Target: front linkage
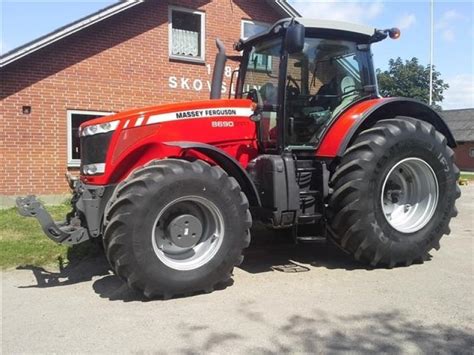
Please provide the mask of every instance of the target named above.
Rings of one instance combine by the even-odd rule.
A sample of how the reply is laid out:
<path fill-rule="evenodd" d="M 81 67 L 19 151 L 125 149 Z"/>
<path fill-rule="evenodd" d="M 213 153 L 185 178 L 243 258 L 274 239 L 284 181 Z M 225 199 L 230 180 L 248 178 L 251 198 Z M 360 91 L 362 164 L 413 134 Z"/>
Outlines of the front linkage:
<path fill-rule="evenodd" d="M 101 233 L 101 222 L 106 203 L 115 186 L 93 186 L 84 184 L 79 180 L 68 175 L 67 178 L 69 185 L 73 191 L 73 195 L 71 201 L 72 211 L 66 215 L 66 220 L 62 222 L 55 222 L 51 216 L 40 201 L 33 195 L 17 198 L 16 203 L 18 211 L 22 216 L 29 217 L 33 217 L 37 219 L 47 237 L 57 243 L 68 245 L 73 245 L 81 243 L 91 238 L 98 237 Z"/>

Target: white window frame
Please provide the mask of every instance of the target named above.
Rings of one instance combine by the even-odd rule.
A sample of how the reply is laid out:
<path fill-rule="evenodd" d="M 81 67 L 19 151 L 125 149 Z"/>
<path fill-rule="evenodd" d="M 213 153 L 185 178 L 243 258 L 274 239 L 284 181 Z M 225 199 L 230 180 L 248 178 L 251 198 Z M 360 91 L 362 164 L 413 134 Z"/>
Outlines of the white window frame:
<path fill-rule="evenodd" d="M 245 40 L 249 37 L 247 37 L 244 36 L 244 25 L 246 24 L 250 24 L 262 26 L 267 26 L 269 29 L 271 26 L 271 24 L 264 22 L 260 21 L 256 21 L 252 20 L 242 19 L 241 22 L 241 38 Z"/>
<path fill-rule="evenodd" d="M 177 6 L 168 6 L 168 34 L 169 54 L 169 58 L 182 61 L 186 61 L 200 63 L 205 63 L 205 41 L 206 37 L 205 26 L 206 21 L 205 12 L 186 8 Z M 201 17 L 201 42 L 200 40 L 201 55 L 198 57 L 194 57 L 179 55 L 172 54 L 172 12 L 174 11 L 183 12 L 202 16 Z"/>
<path fill-rule="evenodd" d="M 469 156 L 470 158 L 474 158 L 474 148 L 472 147 L 470 147 L 469 150 Z"/>
<path fill-rule="evenodd" d="M 80 167 L 80 159 L 73 159 L 72 156 L 72 115 L 76 114 L 85 115 L 97 115 L 106 116 L 114 114 L 114 112 L 106 111 L 101 111 L 79 110 L 67 110 L 67 151 L 68 167 Z"/>

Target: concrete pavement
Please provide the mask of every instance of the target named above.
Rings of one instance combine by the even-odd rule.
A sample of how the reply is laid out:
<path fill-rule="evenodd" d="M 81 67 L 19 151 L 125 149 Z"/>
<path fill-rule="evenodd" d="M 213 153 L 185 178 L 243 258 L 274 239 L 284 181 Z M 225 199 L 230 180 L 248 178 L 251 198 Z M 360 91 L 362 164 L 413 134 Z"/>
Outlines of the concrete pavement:
<path fill-rule="evenodd" d="M 458 202 L 459 216 L 452 223 L 452 235 L 442 238 L 440 251 L 432 253 L 433 259 L 423 264 L 400 268 L 368 270 L 328 245 L 304 245 L 292 246 L 260 240 L 257 235 L 241 268 L 235 270 L 234 285 L 213 293 L 162 301 L 147 301 L 128 289 L 118 278 L 110 274 L 103 257 L 96 257 L 56 272 L 32 268 L 24 270 L 5 271 L 2 275 L 2 348 L 3 354 L 20 353 L 132 353 L 144 354 L 253 353 L 335 353 L 349 351 L 355 353 L 474 353 L 474 299 L 473 246 L 474 186 L 462 187 L 463 196 Z"/>

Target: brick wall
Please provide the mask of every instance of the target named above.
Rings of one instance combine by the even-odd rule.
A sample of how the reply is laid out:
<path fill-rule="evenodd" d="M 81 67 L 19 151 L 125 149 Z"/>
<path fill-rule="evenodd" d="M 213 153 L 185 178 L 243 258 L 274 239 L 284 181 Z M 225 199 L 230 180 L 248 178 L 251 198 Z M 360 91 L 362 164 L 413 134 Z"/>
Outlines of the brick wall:
<path fill-rule="evenodd" d="M 474 172 L 474 157 L 470 156 L 470 150 L 474 149 L 474 142 L 464 142 L 462 143 L 458 143 L 458 145 L 455 149 L 455 157 L 456 165 L 463 171 L 467 171 Z"/>
<path fill-rule="evenodd" d="M 25 57 L 1 69 L 0 112 L 0 154 L 3 172 L 0 176 L 0 196 L 28 194 L 60 194 L 68 191 L 63 175 L 67 170 L 67 110 L 72 109 L 99 111 L 121 111 L 128 108 L 180 101 L 206 99 L 209 95 L 207 81 L 212 79 L 207 63 L 213 67 L 215 52 L 215 38 L 219 37 L 225 42 L 228 52 L 232 52 L 232 45 L 241 36 L 241 19 L 252 19 L 273 24 L 280 16 L 263 1 L 247 0 L 177 0 L 173 1 L 150 1 L 107 19 Z M 205 64 L 173 61 L 168 58 L 168 4 L 205 11 L 206 17 Z M 197 78 L 203 82 L 201 91 L 190 89 Z M 32 106 L 32 112 L 26 115 L 21 112 L 24 105 Z M 173 86 L 178 88 L 170 88 L 170 76 Z M 180 78 L 191 78 L 188 82 Z"/>

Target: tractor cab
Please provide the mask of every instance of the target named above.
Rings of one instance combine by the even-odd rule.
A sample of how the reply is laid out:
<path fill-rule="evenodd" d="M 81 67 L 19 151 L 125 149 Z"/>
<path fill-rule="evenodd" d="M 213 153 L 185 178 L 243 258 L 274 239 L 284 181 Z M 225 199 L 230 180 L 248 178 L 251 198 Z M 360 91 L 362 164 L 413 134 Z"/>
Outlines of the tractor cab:
<path fill-rule="evenodd" d="M 235 49 L 243 51 L 239 76 L 237 84 L 237 98 L 250 98 L 257 104 L 258 110 L 255 120 L 259 122 L 259 142 L 263 152 L 281 152 L 286 149 L 296 150 L 315 150 L 330 123 L 351 104 L 377 95 L 376 81 L 371 58 L 370 44 L 387 36 L 384 31 L 378 31 L 370 27 L 339 22 L 298 18 L 281 20 L 266 32 L 237 43 Z"/>

